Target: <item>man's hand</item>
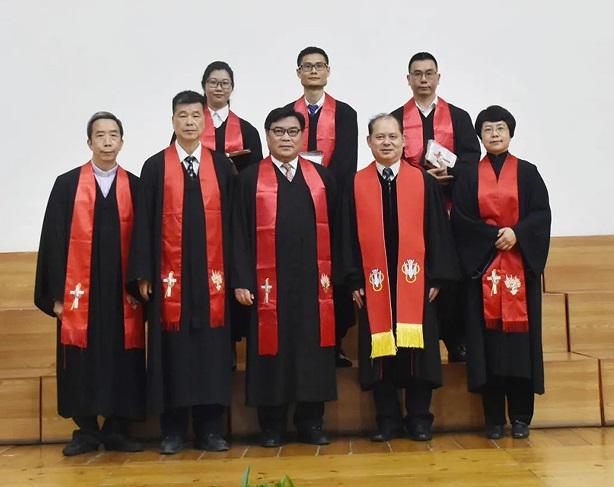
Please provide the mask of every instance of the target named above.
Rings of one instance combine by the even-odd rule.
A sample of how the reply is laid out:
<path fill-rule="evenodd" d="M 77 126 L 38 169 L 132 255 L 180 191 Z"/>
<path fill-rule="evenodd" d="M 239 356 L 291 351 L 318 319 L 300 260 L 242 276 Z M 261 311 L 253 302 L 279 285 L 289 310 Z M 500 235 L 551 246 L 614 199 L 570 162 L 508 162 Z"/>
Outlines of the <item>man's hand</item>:
<path fill-rule="evenodd" d="M 516 236 L 513 230 L 509 227 L 505 227 L 498 230 L 498 238 L 495 245 L 498 250 L 507 251 L 511 250 L 517 242 Z"/>
<path fill-rule="evenodd" d="M 443 165 L 440 167 L 436 167 L 429 162 L 430 161 L 425 161 L 425 167 L 428 173 L 436 179 L 442 185 L 450 184 L 448 183 L 454 179 L 454 176 L 448 174 L 447 170 L 448 170 L 447 166 Z"/>
<path fill-rule="evenodd" d="M 63 302 L 58 301 L 54 301 L 53 311 L 59 320 L 62 320 L 63 311 L 64 307 L 63 306 Z"/>
<path fill-rule="evenodd" d="M 433 287 L 434 288 L 430 288 L 429 293 L 429 297 L 428 295 L 429 302 L 433 302 L 437 297 L 440 290 L 439 288 Z"/>
<path fill-rule="evenodd" d="M 142 298 L 145 302 L 148 302 L 152 293 L 152 289 L 151 284 L 148 280 L 140 279 L 139 281 L 138 279 L 139 292 Z"/>
<path fill-rule="evenodd" d="M 127 300 L 130 306 L 134 309 L 136 309 L 139 305 L 140 304 L 138 300 L 133 297 L 132 295 L 128 294 L 127 295 Z"/>
<path fill-rule="evenodd" d="M 365 293 L 363 288 L 360 288 L 360 289 L 353 291 L 353 300 L 356 304 L 358 308 L 359 309 L 360 309 L 364 306 L 364 302 L 363 297 Z"/>
<path fill-rule="evenodd" d="M 234 290 L 235 297 L 239 303 L 246 306 L 251 306 L 254 302 L 254 296 L 248 289 L 238 288 Z"/>

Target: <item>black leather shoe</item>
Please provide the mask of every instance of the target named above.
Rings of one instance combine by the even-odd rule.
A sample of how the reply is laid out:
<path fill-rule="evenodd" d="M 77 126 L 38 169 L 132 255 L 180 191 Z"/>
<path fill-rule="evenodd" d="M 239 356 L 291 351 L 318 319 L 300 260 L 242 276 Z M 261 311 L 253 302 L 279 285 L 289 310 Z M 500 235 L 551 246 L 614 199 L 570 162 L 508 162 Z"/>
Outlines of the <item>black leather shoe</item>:
<path fill-rule="evenodd" d="M 512 437 L 516 439 L 523 439 L 528 438 L 530 430 L 529 425 L 521 421 L 516 420 L 512 422 Z"/>
<path fill-rule="evenodd" d="M 336 357 L 336 366 L 337 368 L 341 368 L 352 367 L 352 361 L 345 355 L 341 349 L 340 348 L 337 352 Z"/>
<path fill-rule="evenodd" d="M 488 439 L 495 440 L 502 439 L 504 436 L 504 425 L 487 425 L 485 434 Z"/>
<path fill-rule="evenodd" d="M 409 425 L 408 430 L 409 438 L 415 441 L 428 441 L 432 439 L 431 427 L 427 425 L 418 423 L 410 426 Z"/>
<path fill-rule="evenodd" d="M 109 435 L 105 435 L 103 439 L 103 443 L 106 450 L 110 451 L 133 452 L 138 452 L 143 451 L 143 445 L 139 442 L 131 438 L 126 435 L 118 433 L 114 433 Z"/>
<path fill-rule="evenodd" d="M 267 448 L 276 448 L 282 446 L 282 435 L 280 432 L 272 430 L 266 430 L 261 433 L 260 446 Z"/>
<path fill-rule="evenodd" d="M 180 435 L 168 435 L 163 437 L 160 444 L 160 453 L 164 455 L 170 455 L 175 454 L 181 452 L 184 448 L 184 438 Z"/>
<path fill-rule="evenodd" d="M 458 344 L 448 349 L 448 362 L 451 363 L 466 362 L 466 347 L 462 344 Z"/>
<path fill-rule="evenodd" d="M 376 432 L 371 438 L 371 442 L 384 442 L 389 441 L 396 438 L 401 438 L 403 435 L 401 430 L 397 428 L 379 428 Z"/>
<path fill-rule="evenodd" d="M 100 440 L 91 434 L 84 433 L 78 429 L 73 432 L 72 440 L 63 448 L 63 456 L 73 456 L 85 453 L 96 451 L 100 444 Z"/>
<path fill-rule="evenodd" d="M 199 450 L 203 450 L 213 452 L 218 452 L 227 451 L 230 449 L 230 445 L 221 435 L 217 434 L 210 433 L 203 437 L 197 437 L 194 443 L 195 449 Z"/>
<path fill-rule="evenodd" d="M 298 431 L 298 442 L 314 445 L 328 445 L 330 442 L 326 435 L 319 426 L 318 426 L 307 429 Z"/>

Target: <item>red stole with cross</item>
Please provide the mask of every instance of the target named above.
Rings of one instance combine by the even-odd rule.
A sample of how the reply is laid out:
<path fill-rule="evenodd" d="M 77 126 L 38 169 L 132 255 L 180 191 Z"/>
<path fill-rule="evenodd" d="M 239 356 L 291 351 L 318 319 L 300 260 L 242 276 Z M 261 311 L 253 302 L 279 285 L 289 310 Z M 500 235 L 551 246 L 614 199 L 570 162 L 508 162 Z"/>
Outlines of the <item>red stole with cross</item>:
<path fill-rule="evenodd" d="M 226 121 L 225 134 L 225 146 L 222 150 L 226 153 L 230 153 L 243 150 L 243 140 L 240 123 L 240 118 L 233 112 L 229 110 L 228 116 Z M 204 114 L 204 128 L 201 137 L 201 144 L 212 151 L 216 151 L 216 143 L 215 128 L 209 108 L 205 107 Z"/>
<path fill-rule="evenodd" d="M 278 299 L 276 253 L 276 236 L 278 184 L 274 164 L 269 156 L 259 163 L 256 193 L 256 265 L 258 321 L 258 355 L 278 355 L 278 322 L 277 305 Z M 318 276 L 318 294 L 320 325 L 320 347 L 335 346 L 335 332 L 334 307 L 332 296 L 330 233 L 325 185 L 316 169 L 311 162 L 299 157 L 299 166 L 311 194 L 315 210 Z"/>
<path fill-rule="evenodd" d="M 482 277 L 483 306 L 486 328 L 506 332 L 528 332 L 528 317 L 526 295 L 525 271 L 519 246 L 515 245 L 510 251 L 498 251 L 495 258 Z M 519 221 L 518 179 L 518 159 L 509 153 L 504 163 L 498 181 L 488 156 L 481 160 L 478 167 L 478 197 L 480 216 L 487 224 L 503 227 L 511 227 Z"/>
<path fill-rule="evenodd" d="M 182 230 L 184 195 L 184 173 L 174 143 L 164 151 L 164 183 L 162 217 L 161 274 L 160 279 L 162 290 L 161 321 L 164 331 L 179 331 L 181 314 L 182 272 Z M 210 328 L 224 327 L 225 313 L 225 290 L 223 240 L 222 211 L 220 190 L 211 151 L 201 145 L 201 156 L 198 174 L 203 202 L 206 236 L 207 270 L 210 304 Z"/>
<path fill-rule="evenodd" d="M 424 348 L 423 321 L 425 282 L 424 203 L 424 177 L 422 171 L 402 160 L 396 182 L 399 232 L 397 274 L 397 307 L 396 344 L 393 329 L 389 277 L 385 242 L 382 192 L 375 161 L 355 175 L 354 193 L 358 231 L 366 288 L 366 302 L 371 334 L 371 358 L 396 355 L 397 347 Z"/>
<path fill-rule="evenodd" d="M 91 293 L 91 268 L 94 225 L 94 213 L 96 197 L 96 182 L 91 161 L 81 167 L 74 204 L 69 241 L 64 296 L 64 309 L 61 322 L 61 344 L 87 348 L 90 297 Z M 144 329 L 142 305 L 131 305 L 128 301 L 128 294 L 126 290 L 126 280 L 129 248 L 132 236 L 133 218 L 133 206 L 128 173 L 119 166 L 116 175 L 116 194 L 120 227 L 121 270 L 122 276 L 122 297 L 124 324 L 124 349 L 144 348 Z"/>
<path fill-rule="evenodd" d="M 405 140 L 404 156 L 406 160 L 412 164 L 417 166 L 421 164 L 421 160 L 425 150 L 422 119 L 413 97 L 403 106 L 403 132 Z M 441 98 L 438 98 L 433 121 L 434 137 L 435 141 L 453 152 L 455 148 L 454 141 L 454 132 L 450 110 L 448 103 Z"/>
<path fill-rule="evenodd" d="M 317 149 L 323 153 L 323 157 L 322 164 L 327 167 L 330 163 L 335 147 L 336 135 L 335 119 L 336 115 L 336 100 L 326 92 L 324 103 L 320 110 L 321 112 L 318 119 L 317 136 L 316 134 L 317 145 Z M 294 109 L 304 116 L 306 125 L 302 151 L 307 151 L 308 147 L 310 124 L 310 119 L 304 97 L 300 97 L 294 104 Z"/>

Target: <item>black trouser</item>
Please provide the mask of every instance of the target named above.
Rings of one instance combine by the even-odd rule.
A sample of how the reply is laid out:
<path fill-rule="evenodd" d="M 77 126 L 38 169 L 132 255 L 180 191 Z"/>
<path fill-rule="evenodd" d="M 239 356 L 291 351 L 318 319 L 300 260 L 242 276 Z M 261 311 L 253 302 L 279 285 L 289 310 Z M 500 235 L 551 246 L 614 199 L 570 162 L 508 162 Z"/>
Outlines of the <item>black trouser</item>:
<path fill-rule="evenodd" d="M 98 439 L 102 436 L 107 436 L 115 433 L 125 435 L 127 432 L 127 428 L 128 420 L 114 416 L 110 416 L 105 418 L 102 428 L 99 427 L 98 418 L 95 414 L 91 416 L 76 416 L 72 418 L 82 434 Z"/>
<path fill-rule="evenodd" d="M 203 438 L 210 434 L 214 434 L 223 435 L 224 429 L 224 413 L 226 409 L 224 406 L 217 404 L 210 404 L 206 405 L 196 405 L 191 407 L 185 407 L 168 409 L 161 414 L 160 419 L 162 437 L 172 435 L 178 435 L 182 437 L 186 436 L 189 422 L 190 408 L 192 412 L 193 428 L 195 436 L 199 438 Z"/>
<path fill-rule="evenodd" d="M 347 286 L 335 284 L 333 287 L 333 296 L 335 307 L 335 326 L 337 351 L 339 351 L 341 347 L 342 341 L 350 327 L 355 325 L 356 321 L 356 317 L 354 308 L 354 304 L 351 291 Z"/>
<path fill-rule="evenodd" d="M 531 423 L 534 410 L 534 393 L 530 379 L 509 377 L 492 377 L 482 390 L 482 400 L 484 411 L 486 425 L 490 426 L 506 424 L 505 407 L 506 397 L 507 399 L 507 408 L 510 421 L 520 421 L 527 424 Z"/>
<path fill-rule="evenodd" d="M 306 431 L 313 428 L 322 427 L 323 423 L 324 407 L 324 402 L 297 402 L 295 408 L 293 422 L 298 431 Z M 288 404 L 276 406 L 258 406 L 257 410 L 260 427 L 262 431 L 273 431 L 281 434 L 285 432 L 287 423 Z"/>
<path fill-rule="evenodd" d="M 439 295 L 435 301 L 440 329 L 440 337 L 443 341 L 448 351 L 453 350 L 460 345 L 464 345 L 465 341 L 464 319 L 463 321 L 464 312 L 463 308 L 465 300 L 463 288 L 459 283 L 447 283 L 440 291 Z"/>
<path fill-rule="evenodd" d="M 376 421 L 380 429 L 399 428 L 402 424 L 403 419 L 402 415 L 397 387 L 392 381 L 384 379 L 376 383 L 373 389 L 373 393 L 376 411 Z M 405 402 L 407 413 L 407 424 L 409 427 L 420 424 L 431 426 L 434 418 L 430 411 L 431 400 L 432 396 L 432 389 L 428 383 L 418 379 L 412 379 L 405 388 Z"/>

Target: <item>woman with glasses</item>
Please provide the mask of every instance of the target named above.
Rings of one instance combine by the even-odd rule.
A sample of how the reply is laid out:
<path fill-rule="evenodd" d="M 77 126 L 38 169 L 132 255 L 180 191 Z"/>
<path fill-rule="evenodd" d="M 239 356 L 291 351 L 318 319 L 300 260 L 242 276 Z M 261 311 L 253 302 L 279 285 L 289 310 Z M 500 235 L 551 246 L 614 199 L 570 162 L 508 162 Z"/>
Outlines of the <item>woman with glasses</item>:
<path fill-rule="evenodd" d="M 204 72 L 201 83 L 203 88 L 208 110 L 204 111 L 205 121 L 201 141 L 205 147 L 225 153 L 230 157 L 239 172 L 251 164 L 259 162 L 262 158 L 262 148 L 258 131 L 247 121 L 237 116 L 230 108 L 230 97 L 234 89 L 234 73 L 228 64 L 223 61 L 214 61 L 207 66 Z"/>
<path fill-rule="evenodd" d="M 541 331 L 541 278 L 548 254 L 551 218 L 547 189 L 535 165 L 515 157 L 508 150 L 517 123 L 510 112 L 499 106 L 491 106 L 479 113 L 474 127 L 488 154 L 477 164 L 466 165 L 454 188 L 452 221 L 457 247 L 467 279 L 466 325 L 467 341 L 467 370 L 469 391 L 482 393 L 487 438 L 496 439 L 503 437 L 506 421 L 505 408 L 506 404 L 514 438 L 527 438 L 534 407 L 534 394 L 544 394 L 544 376 Z"/>

